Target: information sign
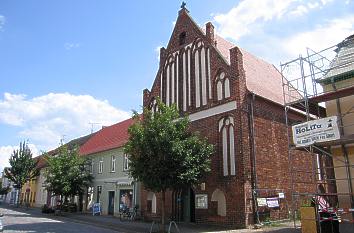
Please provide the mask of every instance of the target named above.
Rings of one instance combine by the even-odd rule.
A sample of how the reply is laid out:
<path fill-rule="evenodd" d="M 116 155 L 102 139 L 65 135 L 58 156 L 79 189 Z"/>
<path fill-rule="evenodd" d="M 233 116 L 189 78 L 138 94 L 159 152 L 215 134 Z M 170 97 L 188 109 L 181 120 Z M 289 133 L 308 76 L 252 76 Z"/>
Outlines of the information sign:
<path fill-rule="evenodd" d="M 323 118 L 316 120 L 310 121 L 292 126 L 292 131 L 294 144 L 298 147 L 306 146 L 311 145 L 317 142 L 323 142 L 335 140 L 339 139 L 340 135 L 337 122 L 337 116 L 333 116 L 331 117 Z"/>
<path fill-rule="evenodd" d="M 100 203 L 94 203 L 92 207 L 93 215 L 94 215 L 98 213 L 100 215 L 101 214 L 101 210 Z"/>
<path fill-rule="evenodd" d="M 208 207 L 208 198 L 207 194 L 196 194 L 195 197 L 195 208 L 198 209 L 207 209 Z"/>

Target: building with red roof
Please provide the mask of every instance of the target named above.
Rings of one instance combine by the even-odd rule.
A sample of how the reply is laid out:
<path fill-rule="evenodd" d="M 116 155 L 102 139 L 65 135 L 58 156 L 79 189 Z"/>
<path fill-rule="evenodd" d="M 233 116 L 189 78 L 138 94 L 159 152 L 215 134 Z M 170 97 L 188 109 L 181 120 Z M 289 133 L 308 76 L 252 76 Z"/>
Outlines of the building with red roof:
<path fill-rule="evenodd" d="M 32 201 L 33 206 L 40 207 L 45 204 L 49 206 L 56 206 L 57 197 L 53 197 L 51 193 L 46 191 L 45 184 L 45 174 L 48 163 L 45 156 L 56 156 L 58 153 L 58 148 L 53 149 L 48 152 L 38 156 L 33 159 L 38 160 L 37 167 L 40 171 L 39 175 L 34 181 L 32 184 L 32 190 L 33 194 L 30 193 L 30 198 Z M 69 150 L 76 147 L 80 147 L 86 143 L 95 133 L 83 136 L 74 139 L 65 144 Z M 82 203 L 78 203 L 79 205 L 79 210 L 82 210 Z M 24 192 L 23 195 L 24 197 Z M 32 195 L 32 200 L 31 198 Z"/>
<path fill-rule="evenodd" d="M 178 15 L 175 26 L 167 46 L 160 49 L 160 65 L 151 89 L 144 89 L 143 106 L 154 110 L 158 97 L 167 105 L 176 104 L 182 115 L 188 115 L 191 122 L 191 130 L 197 131 L 216 147 L 212 158 L 211 173 L 197 186 L 171 191 L 168 197 L 168 211 L 167 215 L 178 221 L 219 224 L 240 227 L 245 227 L 259 220 L 270 218 L 288 218 L 290 200 L 291 180 L 289 171 L 287 131 L 285 121 L 282 76 L 274 66 L 216 35 L 213 24 L 207 23 L 203 30 L 192 19 L 187 9 L 183 6 Z M 161 197 L 157 194 L 143 190 L 141 196 L 141 206 L 146 218 L 162 213 L 160 207 L 155 205 Z M 297 152 L 298 166 L 304 169 L 311 169 L 313 165 L 305 152 Z M 310 192 L 315 185 L 306 177 L 299 177 L 309 183 L 297 188 Z M 293 122 L 303 118 L 299 113 L 291 112 L 290 121 Z"/>
<path fill-rule="evenodd" d="M 89 192 L 86 199 L 89 209 L 93 203 L 100 203 L 101 209 L 103 214 L 114 215 L 127 208 L 133 208 L 134 206 L 139 204 L 139 199 L 140 195 L 136 195 L 139 190 L 139 184 L 135 182 L 129 175 L 129 157 L 124 152 L 123 147 L 129 138 L 128 129 L 134 122 L 133 118 L 103 128 L 97 132 L 80 148 L 80 155 L 89 158 L 91 162 L 91 172 L 94 177 L 92 187 L 89 188 Z"/>

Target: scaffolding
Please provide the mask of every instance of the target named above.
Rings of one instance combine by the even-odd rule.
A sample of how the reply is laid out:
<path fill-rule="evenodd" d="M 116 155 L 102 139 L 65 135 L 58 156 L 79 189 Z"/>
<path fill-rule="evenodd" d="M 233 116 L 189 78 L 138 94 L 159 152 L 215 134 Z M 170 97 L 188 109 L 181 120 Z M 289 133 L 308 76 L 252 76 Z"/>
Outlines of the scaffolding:
<path fill-rule="evenodd" d="M 291 189 L 291 214 L 295 228 L 301 228 L 298 221 L 300 207 L 305 205 L 314 206 L 318 232 L 323 232 L 321 225 L 328 221 L 333 220 L 340 223 L 341 232 L 354 232 L 354 199 L 353 192 L 354 160 L 350 161 L 348 147 L 354 147 L 354 130 L 348 134 L 346 129 L 354 129 L 354 69 L 354 38 L 353 36 L 346 38 L 353 42 L 353 47 L 345 52 L 344 57 L 339 57 L 339 52 L 342 46 L 349 45 L 344 42 L 317 52 L 307 47 L 306 57 L 301 55 L 295 59 L 280 65 L 283 78 L 283 88 L 286 124 L 288 129 L 288 154 Z M 297 147 L 293 141 L 291 127 L 297 124 L 326 117 L 329 112 L 329 107 L 337 118 L 340 135 L 340 139 L 312 144 L 307 146 Z M 296 161 L 299 151 L 305 152 L 312 162 L 311 169 L 305 169 L 296 165 Z M 350 74 L 351 83 L 335 80 L 335 72 L 342 71 L 349 68 L 353 70 L 345 70 L 347 81 Z M 331 208 L 323 209 L 318 201 L 322 198 L 327 200 Z M 300 188 L 304 185 L 308 185 L 306 190 Z M 325 217 L 323 212 L 327 212 L 329 216 Z M 344 100 L 347 108 L 342 107 Z M 299 117 L 293 118 L 294 114 Z"/>

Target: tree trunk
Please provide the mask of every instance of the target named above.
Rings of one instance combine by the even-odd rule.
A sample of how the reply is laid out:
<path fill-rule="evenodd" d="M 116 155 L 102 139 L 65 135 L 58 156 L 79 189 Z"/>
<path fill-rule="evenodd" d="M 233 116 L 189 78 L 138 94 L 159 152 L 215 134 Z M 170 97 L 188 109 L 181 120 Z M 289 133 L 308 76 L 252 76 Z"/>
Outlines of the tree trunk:
<path fill-rule="evenodd" d="M 20 203 L 20 198 L 22 187 L 23 186 L 19 186 L 17 195 L 16 206 L 19 207 Z"/>
<path fill-rule="evenodd" d="M 162 196 L 161 211 L 161 221 L 160 232 L 163 233 L 165 232 L 165 190 L 164 190 L 161 192 Z"/>

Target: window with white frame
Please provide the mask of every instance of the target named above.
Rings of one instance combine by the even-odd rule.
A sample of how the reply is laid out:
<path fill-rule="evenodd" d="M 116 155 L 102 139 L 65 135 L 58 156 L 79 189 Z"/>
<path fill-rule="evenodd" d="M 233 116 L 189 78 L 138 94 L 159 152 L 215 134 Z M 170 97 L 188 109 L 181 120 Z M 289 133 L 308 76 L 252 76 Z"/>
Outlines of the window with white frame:
<path fill-rule="evenodd" d="M 129 162 L 129 156 L 126 154 L 124 154 L 123 163 L 123 171 L 125 171 L 129 170 L 129 164 L 130 160 Z"/>
<path fill-rule="evenodd" d="M 111 172 L 115 172 L 116 162 L 116 157 L 117 156 L 113 155 L 111 157 Z"/>
<path fill-rule="evenodd" d="M 101 158 L 99 162 L 99 166 L 98 173 L 102 173 L 103 171 L 103 158 Z"/>

